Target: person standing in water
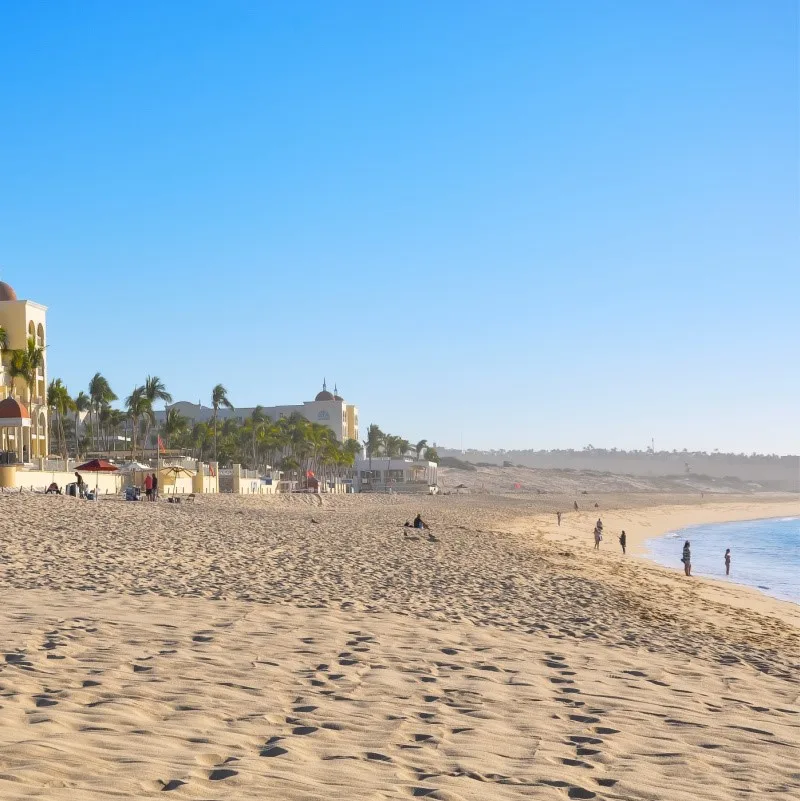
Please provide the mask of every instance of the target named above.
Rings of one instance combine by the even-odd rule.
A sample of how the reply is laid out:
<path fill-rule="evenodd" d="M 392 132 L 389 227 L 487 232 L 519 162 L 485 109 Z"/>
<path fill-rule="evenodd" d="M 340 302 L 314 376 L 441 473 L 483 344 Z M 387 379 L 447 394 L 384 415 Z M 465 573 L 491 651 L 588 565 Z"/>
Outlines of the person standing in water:
<path fill-rule="evenodd" d="M 690 543 L 687 539 L 683 547 L 683 551 L 681 560 L 684 564 L 685 574 L 687 576 L 691 576 L 691 554 Z"/>
<path fill-rule="evenodd" d="M 725 564 L 726 576 L 730 576 L 731 557 L 731 553 L 730 549 L 726 549 L 724 559 Z"/>
<path fill-rule="evenodd" d="M 620 535 L 619 540 L 622 550 L 624 556 L 626 553 L 626 545 L 627 541 L 626 532 L 623 530 Z"/>

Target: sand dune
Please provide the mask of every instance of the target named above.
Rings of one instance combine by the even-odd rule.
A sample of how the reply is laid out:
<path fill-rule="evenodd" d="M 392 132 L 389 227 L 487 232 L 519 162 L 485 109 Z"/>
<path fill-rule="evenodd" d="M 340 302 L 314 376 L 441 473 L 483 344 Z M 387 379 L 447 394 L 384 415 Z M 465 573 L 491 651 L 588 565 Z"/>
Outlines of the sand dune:
<path fill-rule="evenodd" d="M 676 573 L 610 552 L 594 555 L 581 535 L 592 511 L 569 517 L 559 531 L 550 516 L 502 499 L 365 497 L 253 499 L 213 498 L 191 506 L 79 502 L 61 497 L 0 496 L 0 580 L 3 656 L 0 662 L 0 799 L 146 798 L 165 791 L 175 798 L 298 799 L 571 799 L 797 798 L 800 791 L 800 628 L 795 607 L 712 582 L 688 582 Z M 604 513 L 658 527 L 670 514 L 641 507 Z M 419 509 L 434 525 L 436 542 L 398 526 Z M 745 514 L 754 501 L 744 499 L 728 516 Z M 625 499 L 607 497 L 604 506 L 619 506 Z"/>

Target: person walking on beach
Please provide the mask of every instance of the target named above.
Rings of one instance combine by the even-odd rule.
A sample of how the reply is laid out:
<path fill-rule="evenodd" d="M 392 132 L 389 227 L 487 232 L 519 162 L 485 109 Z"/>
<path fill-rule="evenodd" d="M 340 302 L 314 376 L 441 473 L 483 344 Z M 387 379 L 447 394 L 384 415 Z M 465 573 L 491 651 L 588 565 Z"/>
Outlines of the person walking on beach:
<path fill-rule="evenodd" d="M 578 511 L 579 507 L 577 501 L 575 501 L 574 504 L 574 510 L 577 511 Z"/>
<path fill-rule="evenodd" d="M 602 529 L 595 525 L 594 534 L 595 550 L 599 550 L 600 546 L 600 542 L 602 541 Z"/>
<path fill-rule="evenodd" d="M 560 510 L 558 513 L 557 511 L 557 519 L 558 525 L 560 528 L 561 522 L 562 512 L 561 514 Z"/>
<path fill-rule="evenodd" d="M 624 556 L 626 553 L 626 544 L 627 540 L 626 536 L 626 532 L 623 530 L 620 535 L 619 540 L 622 550 Z"/>
<path fill-rule="evenodd" d="M 691 554 L 690 543 L 687 539 L 683 547 L 683 551 L 681 560 L 684 564 L 685 574 L 687 576 L 691 576 Z"/>
<path fill-rule="evenodd" d="M 147 474 L 144 480 L 145 494 L 148 501 L 152 499 L 152 474 Z"/>
<path fill-rule="evenodd" d="M 724 559 L 725 564 L 726 576 L 730 576 L 731 557 L 731 553 L 730 549 L 726 549 Z"/>
<path fill-rule="evenodd" d="M 158 478 L 156 473 L 153 473 L 152 478 L 152 488 L 151 501 L 157 501 L 158 497 Z"/>

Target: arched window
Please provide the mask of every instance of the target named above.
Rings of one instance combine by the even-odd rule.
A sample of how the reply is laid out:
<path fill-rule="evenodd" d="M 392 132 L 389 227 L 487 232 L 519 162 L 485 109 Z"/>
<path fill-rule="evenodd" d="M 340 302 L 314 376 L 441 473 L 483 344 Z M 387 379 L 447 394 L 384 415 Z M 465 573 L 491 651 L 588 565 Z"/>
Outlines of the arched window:
<path fill-rule="evenodd" d="M 45 344 L 45 337 L 43 324 L 39 323 L 37 330 L 37 347 L 44 348 Z"/>

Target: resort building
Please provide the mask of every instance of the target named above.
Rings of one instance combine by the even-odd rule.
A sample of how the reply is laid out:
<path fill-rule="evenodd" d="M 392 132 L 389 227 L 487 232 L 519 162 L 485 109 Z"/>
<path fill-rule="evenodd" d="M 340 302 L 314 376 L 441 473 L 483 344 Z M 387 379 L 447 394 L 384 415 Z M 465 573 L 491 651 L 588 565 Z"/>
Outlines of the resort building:
<path fill-rule="evenodd" d="M 32 301 L 18 299 L 14 289 L 4 282 L 0 282 L 0 328 L 2 332 L 2 356 L 0 360 L 0 461 L 7 464 L 12 462 L 29 463 L 35 459 L 47 457 L 49 449 L 47 396 L 46 329 L 46 307 Z M 31 339 L 34 348 L 42 350 L 42 363 L 28 380 L 24 375 L 14 376 L 11 366 L 15 351 L 27 351 Z"/>
<path fill-rule="evenodd" d="M 273 421 L 299 414 L 312 422 L 321 424 L 331 429 L 339 441 L 350 439 L 359 440 L 358 406 L 347 403 L 338 393 L 336 387 L 332 393 L 327 388 L 326 382 L 323 382 L 322 390 L 318 393 L 313 401 L 307 401 L 301 404 L 261 407 L 263 413 Z M 166 408 L 176 410 L 193 424 L 200 422 L 210 422 L 214 416 L 213 408 L 200 404 L 180 401 Z M 232 418 L 243 424 L 252 414 L 255 407 L 228 409 L 220 408 L 217 413 L 217 420 L 222 421 Z M 155 416 L 159 423 L 163 422 L 166 412 L 158 411 Z"/>

